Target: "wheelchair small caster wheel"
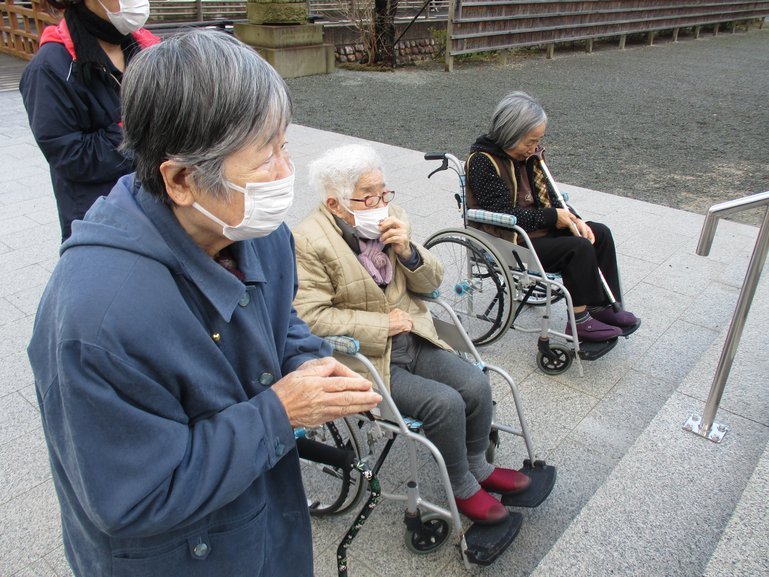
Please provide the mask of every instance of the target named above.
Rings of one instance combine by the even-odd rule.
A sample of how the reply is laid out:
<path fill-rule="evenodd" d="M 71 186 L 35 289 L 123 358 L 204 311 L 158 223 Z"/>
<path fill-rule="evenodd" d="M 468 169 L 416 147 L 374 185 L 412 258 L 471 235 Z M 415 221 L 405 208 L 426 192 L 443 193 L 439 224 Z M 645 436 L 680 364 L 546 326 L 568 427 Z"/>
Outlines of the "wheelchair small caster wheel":
<path fill-rule="evenodd" d="M 428 554 L 437 550 L 445 544 L 451 532 L 450 524 L 441 516 L 433 513 L 429 513 L 422 516 L 422 524 L 421 528 L 412 531 L 407 528 L 404 535 L 405 546 L 413 553 L 418 554 Z"/>
<path fill-rule="evenodd" d="M 555 375 L 563 373 L 571 366 L 573 358 L 570 349 L 559 345 L 554 345 L 549 348 L 553 355 L 549 356 L 540 351 L 537 354 L 537 366 L 546 374 L 551 375 Z"/>

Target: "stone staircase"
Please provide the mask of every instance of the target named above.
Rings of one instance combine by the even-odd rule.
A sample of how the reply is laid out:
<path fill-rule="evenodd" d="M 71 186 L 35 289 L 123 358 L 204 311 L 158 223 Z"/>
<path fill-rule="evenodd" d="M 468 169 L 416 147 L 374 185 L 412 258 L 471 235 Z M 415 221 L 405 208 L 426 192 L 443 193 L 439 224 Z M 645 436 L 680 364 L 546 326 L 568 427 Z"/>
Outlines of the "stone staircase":
<path fill-rule="evenodd" d="M 769 411 L 769 388 L 767 380 L 769 365 L 765 352 L 763 329 L 769 317 L 763 305 L 767 300 L 767 282 L 760 284 L 749 316 L 716 421 L 731 428 L 719 445 L 682 430 L 682 424 L 693 411 L 701 416 L 726 332 L 726 327 L 657 412 L 584 507 L 532 572 L 536 577 L 571 574 L 584 575 L 669 575 L 750 576 L 769 575 L 769 526 L 766 495 L 769 488 Z"/>

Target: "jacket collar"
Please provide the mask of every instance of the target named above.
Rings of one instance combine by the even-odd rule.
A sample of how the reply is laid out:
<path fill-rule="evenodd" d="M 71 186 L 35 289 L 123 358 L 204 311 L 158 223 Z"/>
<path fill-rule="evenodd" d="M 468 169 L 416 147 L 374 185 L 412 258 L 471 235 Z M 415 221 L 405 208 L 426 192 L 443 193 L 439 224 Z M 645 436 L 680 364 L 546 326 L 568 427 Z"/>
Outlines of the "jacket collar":
<path fill-rule="evenodd" d="M 358 237 L 355 229 L 342 219 L 332 213 L 325 204 L 320 204 L 320 212 L 333 224 L 335 229 L 339 232 L 345 242 L 356 255 L 361 253 L 361 251 Z"/>
<path fill-rule="evenodd" d="M 153 198 L 143 188 L 139 188 L 136 197 L 143 211 L 163 238 L 168 249 L 174 256 L 175 263 L 170 268 L 174 268 L 196 286 L 222 317 L 229 322 L 235 309 L 243 295 L 245 288 L 243 283 L 203 251 L 192 239 L 182 227 L 169 207 Z M 251 241 L 233 243 L 232 248 L 238 260 L 239 268 L 244 275 L 246 283 L 264 282 L 265 276 L 256 252 L 248 249 Z"/>
<path fill-rule="evenodd" d="M 519 161 L 514 159 L 506 153 L 506 151 L 502 148 L 486 134 L 485 134 L 478 137 L 475 142 L 471 147 L 471 152 L 483 152 L 499 158 L 504 161 L 511 162 L 516 166 L 523 165 L 529 165 L 531 158 L 524 161 Z"/>
<path fill-rule="evenodd" d="M 58 25 L 44 28 L 40 38 L 39 47 L 50 42 L 63 44 L 73 60 L 76 60 L 76 56 L 73 42 L 66 21 L 62 18 Z M 160 38 L 156 36 L 146 29 L 143 28 L 131 34 L 141 49 L 142 49 L 160 42 Z"/>

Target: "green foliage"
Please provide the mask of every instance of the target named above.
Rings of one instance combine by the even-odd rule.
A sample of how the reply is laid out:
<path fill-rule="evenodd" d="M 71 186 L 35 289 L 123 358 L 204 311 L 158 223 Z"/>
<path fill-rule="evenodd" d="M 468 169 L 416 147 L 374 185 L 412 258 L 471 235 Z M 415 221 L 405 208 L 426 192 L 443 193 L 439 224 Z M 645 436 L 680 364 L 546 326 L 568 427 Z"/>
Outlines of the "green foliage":
<path fill-rule="evenodd" d="M 445 58 L 447 42 L 447 31 L 445 27 L 441 28 L 434 28 L 430 27 L 429 31 L 434 42 L 435 43 L 434 58 L 438 60 Z"/>

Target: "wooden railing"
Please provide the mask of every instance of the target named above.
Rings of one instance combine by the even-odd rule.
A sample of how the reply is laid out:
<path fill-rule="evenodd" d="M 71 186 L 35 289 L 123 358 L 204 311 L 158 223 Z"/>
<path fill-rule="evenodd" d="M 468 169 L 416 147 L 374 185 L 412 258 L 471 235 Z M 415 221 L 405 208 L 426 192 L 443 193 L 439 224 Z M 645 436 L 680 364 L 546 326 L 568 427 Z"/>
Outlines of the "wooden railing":
<path fill-rule="evenodd" d="M 41 6 L 39 0 L 24 1 L 15 3 L 14 0 L 3 0 L 0 4 L 0 52 L 6 53 L 26 59 L 31 59 L 38 48 L 39 34 L 46 25 L 58 23 L 58 19 L 54 14 L 49 12 Z"/>
<path fill-rule="evenodd" d="M 449 11 L 447 65 L 450 70 L 453 57 L 470 53 L 537 45 L 551 45 L 555 43 L 621 36 L 634 33 L 651 33 L 662 30 L 671 30 L 762 18 L 769 14 L 769 0 L 746 2 L 731 0 L 714 1 L 702 0 L 598 0 L 577 2 L 558 0 L 452 0 Z"/>

